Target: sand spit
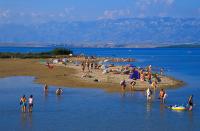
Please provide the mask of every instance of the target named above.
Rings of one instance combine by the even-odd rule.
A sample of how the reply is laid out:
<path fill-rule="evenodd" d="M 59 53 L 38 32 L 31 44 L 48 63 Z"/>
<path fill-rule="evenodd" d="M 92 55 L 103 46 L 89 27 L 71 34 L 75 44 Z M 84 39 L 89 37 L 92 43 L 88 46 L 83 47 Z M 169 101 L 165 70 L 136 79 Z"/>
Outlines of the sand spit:
<path fill-rule="evenodd" d="M 0 77 L 19 76 L 33 76 L 36 78 L 35 81 L 42 84 L 46 83 L 49 85 L 57 86 L 72 87 L 100 88 L 104 89 L 108 91 L 121 91 L 120 82 L 124 78 L 127 82 L 127 92 L 129 89 L 129 83 L 128 81 L 129 75 L 121 74 L 115 74 L 111 72 L 109 73 L 102 73 L 102 69 L 92 69 L 88 72 L 87 69 L 83 72 L 82 72 L 80 63 L 79 65 L 71 63 L 67 63 L 66 65 L 60 63 L 56 64 L 51 64 L 52 68 L 49 68 L 44 61 L 46 61 L 47 60 L 35 59 L 0 59 Z M 184 84 L 183 82 L 170 77 L 164 76 L 160 76 L 161 80 L 162 81 L 158 83 L 158 88 L 170 88 L 179 87 L 183 85 Z M 144 90 L 148 87 L 151 86 L 145 81 L 136 80 L 136 84 L 134 88 L 134 90 Z M 81 61 L 81 58 L 72 58 L 71 61 L 76 60 Z M 99 80 L 97 81 L 94 80 Z"/>

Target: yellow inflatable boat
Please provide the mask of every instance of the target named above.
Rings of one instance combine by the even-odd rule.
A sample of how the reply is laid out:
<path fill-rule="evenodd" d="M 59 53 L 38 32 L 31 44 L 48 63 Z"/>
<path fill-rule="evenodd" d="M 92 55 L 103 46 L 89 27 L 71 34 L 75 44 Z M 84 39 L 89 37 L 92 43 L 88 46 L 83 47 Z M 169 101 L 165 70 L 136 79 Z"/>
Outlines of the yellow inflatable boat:
<path fill-rule="evenodd" d="M 172 106 L 171 109 L 173 110 L 182 111 L 186 110 L 186 107 L 182 106 Z"/>

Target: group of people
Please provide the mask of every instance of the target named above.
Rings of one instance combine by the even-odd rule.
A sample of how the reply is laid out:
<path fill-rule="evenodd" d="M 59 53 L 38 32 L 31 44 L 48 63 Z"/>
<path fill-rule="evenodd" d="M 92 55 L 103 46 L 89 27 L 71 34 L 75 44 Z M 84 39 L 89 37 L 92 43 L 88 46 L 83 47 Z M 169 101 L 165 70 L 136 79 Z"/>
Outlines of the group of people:
<path fill-rule="evenodd" d="M 58 96 L 62 94 L 63 92 L 64 91 L 60 88 L 59 87 L 56 91 L 56 95 L 58 95 Z M 45 83 L 44 88 L 45 93 L 49 92 L 48 91 L 48 85 L 46 84 Z"/>
<path fill-rule="evenodd" d="M 161 89 L 159 94 L 159 98 L 157 99 L 160 99 L 161 103 L 163 103 L 164 104 L 166 100 L 167 96 L 167 94 L 165 90 L 163 89 Z M 188 100 L 187 104 L 187 108 L 190 112 L 193 108 L 193 95 L 191 95 Z M 151 89 L 148 87 L 146 91 L 147 101 L 150 101 L 152 98 L 153 93 Z"/>
<path fill-rule="evenodd" d="M 157 99 L 160 99 L 162 103 L 165 103 L 166 97 L 167 99 L 167 93 L 163 90 L 165 89 L 161 89 L 159 94 L 159 98 Z M 149 87 L 148 87 L 146 91 L 147 101 L 148 99 L 148 101 L 152 99 L 153 92 L 152 91 Z"/>
<path fill-rule="evenodd" d="M 20 100 L 20 103 L 22 112 L 26 112 L 26 111 L 27 107 L 26 109 L 27 105 L 27 100 L 25 95 L 23 95 Z M 28 112 L 32 112 L 33 106 L 33 95 L 30 95 L 29 99 L 28 97 Z"/>
<path fill-rule="evenodd" d="M 125 91 L 126 87 L 126 81 L 124 80 L 123 79 L 120 83 L 121 88 L 123 92 Z M 130 90 L 133 91 L 134 89 L 135 84 L 136 86 L 136 81 L 132 80 L 131 79 L 130 86 Z"/>
<path fill-rule="evenodd" d="M 24 114 L 27 110 L 27 101 L 28 103 L 28 112 L 30 112 L 30 114 L 33 110 L 33 101 L 34 103 L 33 95 L 30 95 L 29 99 L 28 97 L 28 102 L 26 96 L 24 95 L 20 98 L 20 102 L 21 110 Z M 60 88 L 59 87 L 56 91 L 56 95 L 59 96 L 63 93 L 63 90 Z M 44 86 L 44 92 L 47 93 L 48 91 L 48 86 L 46 83 Z"/>
<path fill-rule="evenodd" d="M 89 60 L 82 62 L 81 65 L 82 72 L 84 72 L 86 67 L 87 67 L 87 69 L 90 73 L 91 69 L 98 69 L 99 67 L 99 65 L 98 64 L 93 62 L 89 62 Z"/>

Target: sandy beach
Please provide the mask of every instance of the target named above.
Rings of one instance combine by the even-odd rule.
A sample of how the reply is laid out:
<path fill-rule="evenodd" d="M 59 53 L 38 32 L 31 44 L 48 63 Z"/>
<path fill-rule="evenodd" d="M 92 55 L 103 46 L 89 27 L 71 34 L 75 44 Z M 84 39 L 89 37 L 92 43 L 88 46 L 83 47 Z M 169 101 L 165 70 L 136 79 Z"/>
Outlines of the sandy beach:
<path fill-rule="evenodd" d="M 71 87 L 92 88 L 101 88 L 111 92 L 116 91 L 121 91 L 120 82 L 123 78 L 124 79 L 128 82 L 129 75 L 119 74 L 108 73 L 104 74 L 103 75 L 102 70 L 93 69 L 88 72 L 87 69 L 83 73 L 80 65 L 78 66 L 72 63 L 67 63 L 67 65 L 61 64 L 54 64 L 52 69 L 48 68 L 44 63 L 40 62 L 46 60 L 36 59 L 0 59 L 0 77 L 19 76 L 33 76 L 36 78 L 35 81 L 37 83 L 45 84 L 56 86 Z M 161 80 L 162 81 L 158 83 L 158 88 L 173 88 L 182 86 L 184 83 L 171 77 L 164 76 L 160 76 Z M 149 88 L 149 84 L 145 81 L 136 80 L 137 85 L 136 83 L 134 90 L 145 90 L 148 86 Z M 127 89 L 125 90 L 129 91 L 129 84 L 127 84 Z M 90 76 L 88 77 L 82 77 L 86 74 Z M 72 60 L 77 60 L 77 58 L 72 58 Z M 97 78 L 98 82 L 94 81 Z"/>

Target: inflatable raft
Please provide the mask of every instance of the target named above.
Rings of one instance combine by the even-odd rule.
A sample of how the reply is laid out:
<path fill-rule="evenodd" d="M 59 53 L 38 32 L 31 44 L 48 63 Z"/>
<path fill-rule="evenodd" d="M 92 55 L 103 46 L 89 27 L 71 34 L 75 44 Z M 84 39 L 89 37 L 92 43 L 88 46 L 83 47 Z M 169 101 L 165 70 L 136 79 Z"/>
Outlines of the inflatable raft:
<path fill-rule="evenodd" d="M 171 109 L 174 110 L 178 111 L 182 111 L 186 110 L 186 107 L 182 106 L 172 106 Z"/>

